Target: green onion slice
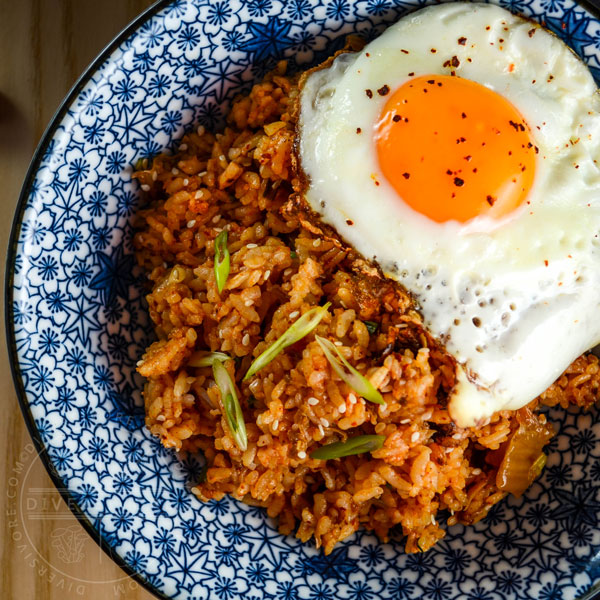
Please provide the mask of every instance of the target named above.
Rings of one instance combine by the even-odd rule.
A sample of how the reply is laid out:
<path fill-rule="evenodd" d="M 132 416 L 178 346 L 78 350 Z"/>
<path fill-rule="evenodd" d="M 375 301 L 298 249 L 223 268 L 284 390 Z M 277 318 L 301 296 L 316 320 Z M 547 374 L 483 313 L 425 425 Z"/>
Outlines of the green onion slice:
<path fill-rule="evenodd" d="M 253 361 L 244 378 L 244 382 L 267 365 L 281 352 L 287 347 L 295 343 L 310 333 L 318 324 L 325 315 L 331 303 L 327 302 L 324 306 L 312 308 L 299 318 L 268 348 Z"/>
<path fill-rule="evenodd" d="M 220 352 L 214 352 L 198 351 L 192 354 L 188 362 L 188 366 L 199 368 L 204 367 L 208 367 L 212 366 L 215 361 L 225 361 L 230 358 L 227 354 Z"/>
<path fill-rule="evenodd" d="M 244 452 L 247 448 L 247 433 L 244 419 L 235 388 L 235 386 L 226 368 L 220 360 L 215 360 L 212 365 L 214 378 L 220 392 L 226 419 L 231 435 L 239 449 Z"/>
<path fill-rule="evenodd" d="M 381 448 L 385 442 L 386 436 L 380 435 L 361 435 L 349 439 L 344 442 L 337 442 L 325 445 L 311 452 L 309 456 L 314 459 L 326 460 L 332 459 L 369 452 L 372 452 Z"/>
<path fill-rule="evenodd" d="M 329 340 L 317 335 L 315 338 L 332 367 L 342 380 L 347 384 L 364 399 L 377 404 L 386 404 L 379 392 L 367 378 L 362 375 L 353 367 L 347 361 L 336 346 Z"/>
<path fill-rule="evenodd" d="M 371 321 L 366 320 L 364 323 L 370 335 L 372 335 L 376 333 L 378 329 L 378 323 Z"/>
<path fill-rule="evenodd" d="M 215 277 L 219 294 L 223 291 L 230 271 L 230 255 L 227 246 L 228 235 L 226 230 L 222 230 L 216 238 L 214 246 L 215 250 L 214 267 Z"/>

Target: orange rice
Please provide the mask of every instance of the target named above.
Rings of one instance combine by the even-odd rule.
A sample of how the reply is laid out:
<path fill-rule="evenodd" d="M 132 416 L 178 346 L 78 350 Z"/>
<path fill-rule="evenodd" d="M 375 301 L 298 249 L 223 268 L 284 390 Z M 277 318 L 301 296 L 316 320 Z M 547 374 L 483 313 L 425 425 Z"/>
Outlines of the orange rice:
<path fill-rule="evenodd" d="M 218 499 L 228 494 L 248 503 L 266 507 L 269 516 L 278 518 L 280 532 L 308 540 L 312 537 L 327 552 L 362 525 L 387 541 L 392 527 L 401 526 L 407 552 L 426 551 L 446 534 L 437 512 L 448 510 L 446 524 L 475 522 L 508 493 L 501 483 L 502 460 L 523 427 L 540 432 L 544 443 L 552 433 L 544 415 L 534 412 L 538 404 L 590 406 L 597 398 L 600 381 L 598 359 L 590 354 L 577 359 L 554 385 L 523 410 L 497 413 L 485 427 L 460 429 L 450 420 L 446 402 L 454 381 L 454 360 L 428 335 L 407 294 L 312 217 L 301 201 L 301 181 L 294 157 L 295 121 L 299 77 L 286 77 L 283 61 L 265 80 L 232 104 L 223 133 L 213 134 L 202 128 L 185 136 L 176 156 L 160 155 L 135 175 L 148 193 L 148 207 L 140 212 L 135 244 L 139 264 L 147 270 L 152 289 L 147 299 L 158 340 L 149 347 L 137 369 L 147 380 L 144 391 L 147 427 L 170 449 L 203 453 L 207 462 L 205 477 L 192 490 L 202 500 Z M 248 448 L 240 452 L 230 434 L 210 367 L 190 367 L 189 358 L 198 350 L 221 351 L 232 357 L 225 365 L 237 386 L 248 435 Z M 252 360 L 273 343 L 301 314 L 327 301 L 333 303 L 315 331 L 281 353 L 247 382 L 241 382 Z M 358 371 L 367 376 L 383 395 L 386 405 L 365 402 L 334 373 L 313 335 L 328 337 Z M 374 432 L 386 437 L 383 447 L 375 452 L 326 461 L 309 458 L 309 453 L 324 444 Z M 232 268 L 222 295 L 218 293 L 214 273 L 214 239 L 226 228 Z"/>

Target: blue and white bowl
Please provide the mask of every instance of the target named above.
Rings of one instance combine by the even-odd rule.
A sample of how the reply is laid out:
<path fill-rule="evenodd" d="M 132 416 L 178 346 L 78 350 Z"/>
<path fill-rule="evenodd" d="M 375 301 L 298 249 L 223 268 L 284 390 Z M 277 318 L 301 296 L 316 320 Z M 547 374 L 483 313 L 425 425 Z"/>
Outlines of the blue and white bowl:
<path fill-rule="evenodd" d="M 145 430 L 141 380 L 135 373 L 135 364 L 153 336 L 144 305 L 140 273 L 133 267 L 131 222 L 138 203 L 138 185 L 130 178 L 137 159 L 173 149 L 185 131 L 199 124 L 218 128 L 232 96 L 258 79 L 281 57 L 289 58 L 292 68 L 307 66 L 331 54 L 351 31 L 369 37 L 428 0 L 248 0 L 178 0 L 159 2 L 122 33 L 91 66 L 66 99 L 38 149 L 25 182 L 14 223 L 7 270 L 7 327 L 15 381 L 26 421 L 53 478 L 84 525 L 130 574 L 160 597 L 183 599 L 373 600 L 421 598 L 431 600 L 590 599 L 600 578 L 600 424 L 598 412 L 549 411 L 558 430 L 543 477 L 519 501 L 511 497 L 496 506 L 485 520 L 468 529 L 458 525 L 431 552 L 406 556 L 401 542 L 380 543 L 373 535 L 361 530 L 327 556 L 293 537 L 280 535 L 263 511 L 229 499 L 202 505 L 189 491 L 201 470 L 201 457 L 180 458 L 165 449 Z M 502 0 L 501 5 L 547 25 L 577 52 L 600 80 L 600 20 L 571 0 Z"/>

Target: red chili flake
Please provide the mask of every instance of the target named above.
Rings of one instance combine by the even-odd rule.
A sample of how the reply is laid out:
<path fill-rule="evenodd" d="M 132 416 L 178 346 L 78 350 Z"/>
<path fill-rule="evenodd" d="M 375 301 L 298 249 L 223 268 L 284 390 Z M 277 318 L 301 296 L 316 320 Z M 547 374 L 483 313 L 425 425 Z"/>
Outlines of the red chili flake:
<path fill-rule="evenodd" d="M 451 66 L 451 62 L 450 60 L 446 60 L 443 64 L 443 67 L 446 68 Z"/>
<path fill-rule="evenodd" d="M 554 76 L 553 75 L 549 75 L 549 78 L 547 80 L 548 83 L 552 81 L 554 78 Z"/>
<path fill-rule="evenodd" d="M 347 225 L 352 226 L 354 225 L 354 222 L 352 220 L 348 219 L 347 218 L 346 223 Z"/>
<path fill-rule="evenodd" d="M 537 155 L 539 152 L 539 148 L 536 146 L 534 146 L 535 152 Z"/>
<path fill-rule="evenodd" d="M 435 80 L 431 79 L 432 80 L 427 80 L 427 83 L 431 85 L 433 85 L 435 82 Z"/>
<path fill-rule="evenodd" d="M 510 63 L 508 69 L 509 72 L 513 72 L 515 67 L 514 63 Z"/>
<path fill-rule="evenodd" d="M 460 62 L 457 56 L 453 56 L 451 60 L 451 65 L 454 67 L 458 67 L 460 64 Z"/>
<path fill-rule="evenodd" d="M 403 175 L 403 176 L 405 179 L 409 179 L 410 178 L 410 174 L 408 172 L 404 172 Z"/>
<path fill-rule="evenodd" d="M 409 74 L 408 72 L 408 76 L 411 77 L 415 75 L 415 74 L 414 72 L 410 72 Z"/>
<path fill-rule="evenodd" d="M 468 155 L 464 157 L 464 161 L 465 159 L 468 163 L 469 162 L 472 160 L 472 156 L 470 155 Z"/>
<path fill-rule="evenodd" d="M 577 164 L 575 164 L 575 168 L 578 169 L 579 169 L 579 165 Z"/>
<path fill-rule="evenodd" d="M 525 128 L 523 124 L 521 123 L 517 123 L 511 120 L 509 120 L 509 124 L 516 130 L 514 131 L 520 132 L 518 131 L 524 132 L 525 130 Z"/>
<path fill-rule="evenodd" d="M 496 198 L 490 195 L 487 195 L 486 200 L 489 205 L 492 206 L 495 204 L 496 200 Z"/>
<path fill-rule="evenodd" d="M 373 93 L 370 89 L 366 89 L 365 92 L 368 98 L 371 99 L 373 97 Z"/>
<path fill-rule="evenodd" d="M 381 184 L 379 182 L 375 180 L 374 182 L 376 186 L 378 186 Z"/>
<path fill-rule="evenodd" d="M 466 113 L 462 112 L 461 115 L 461 116 L 464 120 L 467 116 Z"/>
<path fill-rule="evenodd" d="M 467 38 L 463 36 L 463 37 L 458 38 L 458 44 L 464 46 L 466 44 Z"/>
<path fill-rule="evenodd" d="M 499 42 L 502 43 L 504 42 L 504 39 L 503 38 L 499 38 Z"/>
<path fill-rule="evenodd" d="M 469 56 L 467 59 L 467 62 L 471 63 L 472 61 L 472 60 Z"/>
<path fill-rule="evenodd" d="M 356 133 L 359 134 L 363 131 L 362 130 L 359 126 L 356 130 Z"/>
<path fill-rule="evenodd" d="M 366 55 L 366 57 L 370 57 L 370 53 L 367 52 Z"/>
<path fill-rule="evenodd" d="M 437 82 L 437 86 L 439 87 L 442 87 L 443 83 L 442 85 L 442 82 Z"/>
<path fill-rule="evenodd" d="M 451 175 L 454 173 L 449 169 L 447 169 L 446 173 L 447 175 Z"/>
<path fill-rule="evenodd" d="M 409 54 L 409 51 L 405 49 L 401 49 L 401 52 L 405 54 Z"/>
<path fill-rule="evenodd" d="M 508 153 L 509 156 L 512 156 L 512 151 L 509 150 Z"/>
<path fill-rule="evenodd" d="M 394 122 L 398 122 L 402 120 L 402 118 L 401 116 L 396 114 L 397 115 L 394 115 L 392 119 Z"/>
<path fill-rule="evenodd" d="M 467 140 L 463 137 L 461 137 L 456 140 L 456 144 L 463 143 Z"/>
<path fill-rule="evenodd" d="M 390 91 L 390 89 L 388 85 L 384 85 L 380 88 L 377 91 L 380 96 L 384 96 L 388 94 Z"/>
<path fill-rule="evenodd" d="M 546 267 L 550 264 L 549 263 L 548 260 L 544 260 L 544 263 Z"/>
<path fill-rule="evenodd" d="M 454 180 L 454 185 L 457 185 L 455 186 L 460 187 L 464 185 L 464 180 L 458 177 L 455 177 Z"/>
<path fill-rule="evenodd" d="M 535 78 L 533 81 L 532 79 L 532 84 L 535 84 L 536 82 Z"/>
<path fill-rule="evenodd" d="M 566 23 L 562 23 L 561 26 L 562 29 L 565 30 L 566 30 L 567 26 Z"/>
<path fill-rule="evenodd" d="M 528 34 L 530 38 L 536 33 L 536 29 L 534 28 L 533 28 L 528 31 Z"/>
<path fill-rule="evenodd" d="M 433 54 L 434 54 L 438 51 L 434 48 L 431 48 L 430 52 Z"/>
<path fill-rule="evenodd" d="M 526 170 L 526 166 L 522 166 L 521 171 L 522 172 L 524 172 Z"/>
<path fill-rule="evenodd" d="M 479 172 L 478 171 L 478 170 L 477 168 L 473 168 L 472 172 L 475 173 Z"/>
<path fill-rule="evenodd" d="M 489 31 L 491 28 L 489 25 L 485 27 L 486 31 Z"/>

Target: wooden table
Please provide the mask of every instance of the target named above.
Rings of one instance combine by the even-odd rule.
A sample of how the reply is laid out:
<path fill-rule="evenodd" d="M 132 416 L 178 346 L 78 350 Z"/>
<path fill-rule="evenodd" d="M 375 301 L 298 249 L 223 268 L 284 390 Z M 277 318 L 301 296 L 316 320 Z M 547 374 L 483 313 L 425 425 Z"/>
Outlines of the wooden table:
<path fill-rule="evenodd" d="M 4 483 L 0 496 L 0 597 L 4 600 L 73 600 L 152 599 L 152 595 L 140 587 L 106 556 L 82 528 L 61 498 L 36 455 L 19 408 L 9 369 L 3 326 L 0 330 L 0 437 L 2 448 L 0 455 L 0 478 Z M 62 99 L 85 68 L 125 25 L 151 4 L 153 0 L 0 0 L 0 179 L 2 186 L 0 201 L 0 244 L 3 265 L 14 210 L 25 173 L 38 141 Z M 0 303 L 4 313 L 2 293 Z"/>

